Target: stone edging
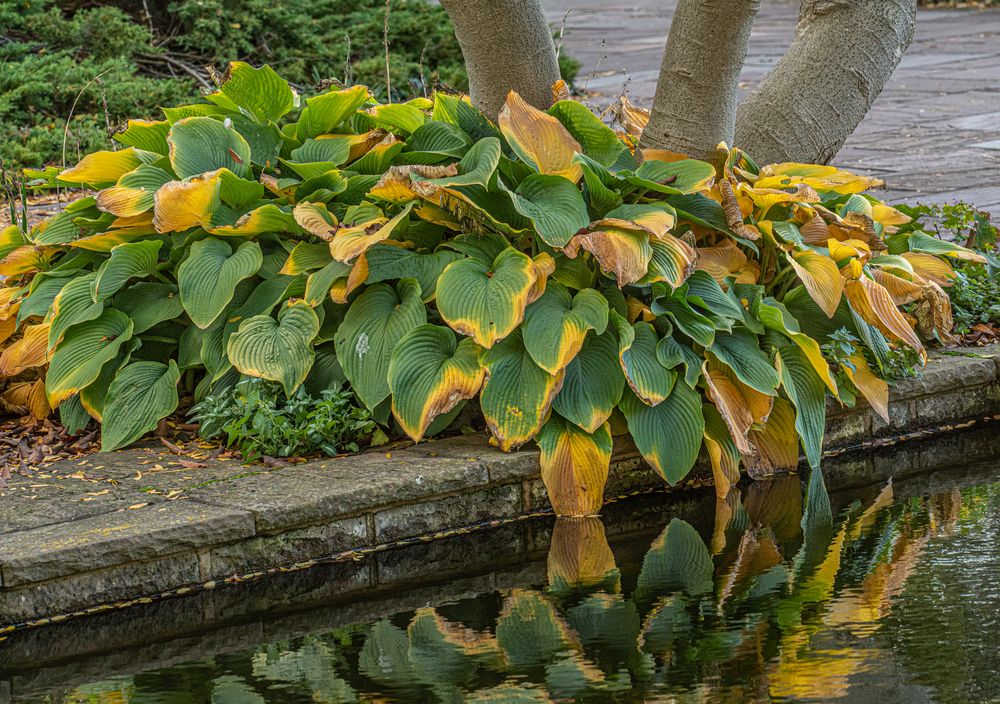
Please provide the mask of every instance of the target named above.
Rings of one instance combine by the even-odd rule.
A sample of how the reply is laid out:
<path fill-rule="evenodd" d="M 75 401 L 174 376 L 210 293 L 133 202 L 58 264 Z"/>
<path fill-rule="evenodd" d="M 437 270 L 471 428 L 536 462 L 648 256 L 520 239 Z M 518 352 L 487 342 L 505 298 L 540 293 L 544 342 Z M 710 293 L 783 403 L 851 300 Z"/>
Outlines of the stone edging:
<path fill-rule="evenodd" d="M 79 467 L 50 467 L 51 479 L 15 479 L 0 497 L 0 624 L 18 622 L 215 580 L 487 520 L 508 518 L 547 507 L 535 449 L 504 455 L 478 438 L 451 438 L 387 453 L 375 453 L 260 471 L 221 463 L 199 471 L 178 497 L 169 497 L 178 475 L 164 472 L 142 474 L 152 460 L 141 449 L 93 457 L 90 472 L 104 475 L 87 483 L 66 481 L 79 475 Z M 1000 354 L 972 352 L 955 356 L 933 355 L 923 375 L 898 382 L 892 390 L 889 424 L 876 417 L 868 407 L 830 412 L 827 445 L 834 448 L 896 433 L 1000 412 Z M 607 490 L 609 497 L 663 483 L 635 452 L 617 454 Z M 413 575 L 394 575 L 391 560 L 379 566 L 378 584 L 390 584 Z"/>

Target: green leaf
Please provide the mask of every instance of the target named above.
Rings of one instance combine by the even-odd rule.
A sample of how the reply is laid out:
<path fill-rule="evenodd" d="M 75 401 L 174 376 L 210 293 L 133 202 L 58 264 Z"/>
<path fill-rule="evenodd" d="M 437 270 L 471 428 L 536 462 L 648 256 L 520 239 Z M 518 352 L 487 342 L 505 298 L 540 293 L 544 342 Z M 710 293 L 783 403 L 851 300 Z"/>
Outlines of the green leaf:
<path fill-rule="evenodd" d="M 394 349 L 388 370 L 388 383 L 392 398 L 392 411 L 404 432 L 416 442 L 420 441 L 436 418 L 447 413 L 460 403 L 476 395 L 482 383 L 484 373 L 480 363 L 481 348 L 468 338 L 458 341 L 453 331 L 447 327 L 424 324 L 413 329 L 401 338 Z"/>
<path fill-rule="evenodd" d="M 524 346 L 520 329 L 515 329 L 510 335 L 499 342 L 482 357 L 487 376 L 480 397 L 480 404 L 487 424 L 503 451 L 508 451 L 532 439 L 542 426 L 553 400 L 561 385 L 563 374 L 550 375 L 534 363 Z"/>
<path fill-rule="evenodd" d="M 821 460 L 826 417 L 825 385 L 804 353 L 796 346 L 788 345 L 776 351 L 776 365 L 780 373 L 782 385 L 796 409 L 795 427 L 800 437 L 804 451 L 811 467 L 817 469 Z"/>
<path fill-rule="evenodd" d="M 97 276 L 96 272 L 91 272 L 69 280 L 56 296 L 52 304 L 48 341 L 49 350 L 55 347 L 62 339 L 67 330 L 76 324 L 92 320 L 100 316 L 105 307 L 104 302 L 95 302 L 91 293 L 93 284 Z"/>
<path fill-rule="evenodd" d="M 590 219 L 582 193 L 573 182 L 561 176 L 540 174 L 532 174 L 525 178 L 511 195 L 515 209 L 531 221 L 541 239 L 547 244 L 553 247 L 564 247 L 575 234 L 589 225 Z"/>
<path fill-rule="evenodd" d="M 270 66 L 265 65 L 259 68 L 255 68 L 245 62 L 235 61 L 230 63 L 219 88 L 220 92 L 239 107 L 242 112 L 260 123 L 275 122 L 294 108 L 296 95 L 287 82 L 280 77 Z"/>
<path fill-rule="evenodd" d="M 242 178 L 252 178 L 250 146 L 240 134 L 220 121 L 210 117 L 189 117 L 180 120 L 172 125 L 167 138 L 171 165 L 175 173 L 183 179 L 224 168 Z"/>
<path fill-rule="evenodd" d="M 138 119 L 130 119 L 127 123 L 126 129 L 113 135 L 114 140 L 121 144 L 161 155 L 167 155 L 168 151 L 166 138 L 170 125 L 167 121 L 154 121 Z"/>
<path fill-rule="evenodd" d="M 300 164 L 309 164 L 321 162 L 327 165 L 322 168 L 324 172 L 346 163 L 350 156 L 352 141 L 348 134 L 341 137 L 333 137 L 321 139 L 308 139 L 299 147 L 291 151 L 291 160 Z"/>
<path fill-rule="evenodd" d="M 134 334 L 145 332 L 159 323 L 179 317 L 184 313 L 177 286 L 158 282 L 139 282 L 117 295 L 111 305 L 127 314 L 133 320 Z"/>
<path fill-rule="evenodd" d="M 171 414 L 178 406 L 177 384 L 181 373 L 173 359 L 166 365 L 152 361 L 134 362 L 119 371 L 112 382 L 105 398 L 102 429 L 102 452 L 109 452 L 128 445 L 156 428 L 159 420 Z"/>
<path fill-rule="evenodd" d="M 648 406 L 632 393 L 626 393 L 619 406 L 626 418 L 630 434 L 646 461 L 660 473 L 669 484 L 674 485 L 684 478 L 694 465 L 701 447 L 704 428 L 701 395 L 685 384 L 675 384 L 666 399 L 654 406 Z"/>
<path fill-rule="evenodd" d="M 738 329 L 731 333 L 720 332 L 716 334 L 714 344 L 708 349 L 725 364 L 732 368 L 738 378 L 748 386 L 767 395 L 775 395 L 780 381 L 780 377 L 768 358 L 760 348 L 756 336 L 745 330 Z"/>
<path fill-rule="evenodd" d="M 291 301 L 279 311 L 277 322 L 268 315 L 260 315 L 249 318 L 241 323 L 238 330 L 228 339 L 227 354 L 234 367 L 244 374 L 280 382 L 289 398 L 302 383 L 311 369 L 314 359 L 312 342 L 320 328 L 320 322 L 314 310 L 305 301 Z"/>
<path fill-rule="evenodd" d="M 498 165 L 502 154 L 500 140 L 495 138 L 486 138 L 474 144 L 456 165 L 459 175 L 434 179 L 426 179 L 425 183 L 442 187 L 469 186 L 477 185 L 487 188 Z"/>
<path fill-rule="evenodd" d="M 606 422 L 621 399 L 625 384 L 625 380 L 618 359 L 618 347 L 614 332 L 608 329 L 601 336 L 593 332 L 588 334 L 580 351 L 566 367 L 563 384 L 553 403 L 555 411 L 587 432 L 593 433 Z"/>
<path fill-rule="evenodd" d="M 611 128 L 607 126 L 586 106 L 576 100 L 560 100 L 550 107 L 548 113 L 557 118 L 580 145 L 587 156 L 606 167 L 612 166 L 627 148 Z"/>
<path fill-rule="evenodd" d="M 520 251 L 509 246 L 497 255 L 491 266 L 473 257 L 451 262 L 438 279 L 437 294 L 437 307 L 442 317 L 453 330 L 470 336 L 483 347 L 490 348 L 499 340 L 509 335 L 522 321 L 530 292 L 536 278 L 532 260 Z"/>
<path fill-rule="evenodd" d="M 715 167 L 707 162 L 691 159 L 670 162 L 651 160 L 645 161 L 637 168 L 632 176 L 626 174 L 626 180 L 635 186 L 665 194 L 690 194 L 707 188 L 715 177 Z"/>
<path fill-rule="evenodd" d="M 403 103 L 390 103 L 376 106 L 370 110 L 377 126 L 389 130 L 409 134 L 414 132 L 426 123 L 427 115 L 414 105 Z"/>
<path fill-rule="evenodd" d="M 391 245 L 378 244 L 373 246 L 366 252 L 369 274 L 367 282 L 372 283 L 409 277 L 417 280 L 420 285 L 423 301 L 430 301 L 435 295 L 438 280 L 446 267 L 452 262 L 462 258 L 460 253 L 444 250 L 428 254 L 416 252 Z"/>
<path fill-rule="evenodd" d="M 565 368 L 576 356 L 580 350 L 589 331 L 594 330 L 598 336 L 605 331 L 608 321 L 609 306 L 605 298 L 595 289 L 583 289 L 573 297 L 565 286 L 555 281 L 548 283 L 545 291 L 539 299 L 527 307 L 522 331 L 525 346 L 534 361 L 543 369 L 554 374 Z"/>
<path fill-rule="evenodd" d="M 393 351 L 400 340 L 409 332 L 426 322 L 426 309 L 421 300 L 419 284 L 413 279 L 402 279 L 394 289 L 386 284 L 380 283 L 369 286 L 351 305 L 335 336 L 337 356 L 343 370 L 358 397 L 369 409 L 374 410 L 390 393 L 388 374 Z"/>
<path fill-rule="evenodd" d="M 93 283 L 92 297 L 95 302 L 107 300 L 121 289 L 128 280 L 132 278 L 152 276 L 157 267 L 158 253 L 162 245 L 161 240 L 149 240 L 118 245 L 112 248 L 110 258 L 102 264 Z"/>
<path fill-rule="evenodd" d="M 263 264 L 263 256 L 259 245 L 255 242 L 244 242 L 234 251 L 227 241 L 216 238 L 207 238 L 192 244 L 189 255 L 177 270 L 180 298 L 192 321 L 200 328 L 207 328 L 229 304 L 239 282 L 255 274 Z"/>
<path fill-rule="evenodd" d="M 618 356 L 621 368 L 629 385 L 643 403 L 654 406 L 663 401 L 670 393 L 675 384 L 677 375 L 660 364 L 657 355 L 658 336 L 651 324 L 639 321 L 632 325 L 615 312 L 611 317 L 616 327 L 619 344 Z"/>
<path fill-rule="evenodd" d="M 704 594 L 711 591 L 714 568 L 709 550 L 698 533 L 689 523 L 674 517 L 645 555 L 636 588 L 644 600 L 679 590 L 693 596 Z"/>
<path fill-rule="evenodd" d="M 693 389 L 701 378 L 703 358 L 688 345 L 681 343 L 669 335 L 662 338 L 657 345 L 657 359 L 664 368 L 672 369 L 679 365 L 683 364 L 685 368 L 685 383 Z"/>
<path fill-rule="evenodd" d="M 343 90 L 327 92 L 305 100 L 307 106 L 303 109 L 297 124 L 297 137 L 301 140 L 332 132 L 343 122 L 352 116 L 368 99 L 368 91 L 366 87 L 359 85 Z"/>
<path fill-rule="evenodd" d="M 50 406 L 55 407 L 63 400 L 77 393 L 97 379 L 104 364 L 116 356 L 122 344 L 133 336 L 133 324 L 126 314 L 108 307 L 98 317 L 82 325 L 77 325 L 66 331 L 62 341 L 57 347 L 50 361 L 45 384 Z"/>

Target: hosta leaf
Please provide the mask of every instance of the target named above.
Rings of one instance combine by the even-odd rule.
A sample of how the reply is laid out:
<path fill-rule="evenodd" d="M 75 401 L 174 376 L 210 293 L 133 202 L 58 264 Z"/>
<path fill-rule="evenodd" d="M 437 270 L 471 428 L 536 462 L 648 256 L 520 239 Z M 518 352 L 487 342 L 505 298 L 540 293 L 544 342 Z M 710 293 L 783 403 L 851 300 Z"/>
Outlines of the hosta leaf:
<path fill-rule="evenodd" d="M 393 232 L 409 215 L 413 204 L 408 204 L 400 212 L 390 219 L 382 217 L 338 230 L 330 244 L 330 251 L 332 256 L 339 261 L 346 263 L 352 262 L 369 248 L 375 244 L 389 238 Z"/>
<path fill-rule="evenodd" d="M 296 102 L 295 92 L 268 64 L 256 69 L 245 62 L 235 61 L 230 63 L 219 87 L 219 91 L 240 108 L 241 112 L 261 123 L 275 122 L 292 110 Z"/>
<path fill-rule="evenodd" d="M 675 326 L 683 333 L 702 346 L 709 347 L 713 344 L 716 331 L 716 326 L 712 319 L 694 310 L 683 295 L 678 294 L 660 298 L 655 298 L 651 306 L 652 312 L 658 315 L 667 314 Z M 716 319 L 722 321 L 726 319 Z M 731 324 L 727 327 L 731 329 Z"/>
<path fill-rule="evenodd" d="M 594 330 L 597 335 L 603 334 L 608 322 L 608 303 L 600 293 L 593 289 L 585 289 L 572 296 L 566 287 L 556 282 L 550 282 L 542 296 L 536 301 L 527 307 L 522 331 L 525 347 L 537 365 L 552 375 L 565 368 L 580 350 L 589 331 Z"/>
<path fill-rule="evenodd" d="M 345 135 L 319 139 L 308 139 L 299 147 L 290 152 L 291 161 L 300 164 L 324 163 L 322 168 L 324 172 L 339 166 L 350 160 L 354 135 Z M 300 175 L 307 175 L 300 171 Z"/>
<path fill-rule="evenodd" d="M 776 331 L 786 336 L 796 344 L 810 362 L 816 372 L 824 382 L 834 396 L 838 395 L 838 388 L 834 377 L 818 343 L 814 338 L 801 332 L 796 318 L 792 316 L 784 306 L 773 299 L 768 297 L 758 305 L 757 313 L 761 321 L 767 329 Z"/>
<path fill-rule="evenodd" d="M 581 247 L 593 255 L 604 273 L 615 278 L 619 287 L 637 282 L 645 276 L 653 254 L 647 231 L 604 226 L 599 229 L 586 231 L 573 237 L 564 249 L 565 254 L 571 258 L 577 257 Z"/>
<path fill-rule="evenodd" d="M 178 406 L 177 384 L 180 378 L 180 372 L 175 362 L 171 359 L 167 365 L 149 361 L 134 362 L 119 370 L 108 390 L 104 405 L 101 446 L 102 452 L 109 452 L 128 445 L 156 428 L 159 420 L 171 414 Z"/>
<path fill-rule="evenodd" d="M 402 278 L 415 278 L 420 285 L 424 302 L 431 300 L 435 296 L 438 279 L 448 264 L 462 258 L 460 253 L 444 250 L 428 254 L 420 253 L 394 246 L 380 244 L 373 247 L 366 252 L 369 273 L 367 281 L 371 283 Z"/>
<path fill-rule="evenodd" d="M 605 422 L 593 433 L 587 433 L 557 415 L 552 415 L 536 438 L 541 451 L 540 460 L 541 474 L 550 502 L 558 516 L 584 516 L 597 514 L 603 504 L 605 486 L 609 472 L 612 449 L 612 439 L 609 425 Z"/>
<path fill-rule="evenodd" d="M 316 306 L 322 303 L 330 293 L 336 281 L 349 278 L 354 269 L 360 267 L 363 263 L 364 257 L 361 257 L 355 265 L 345 264 L 334 259 L 322 268 L 310 274 L 307 280 L 305 292 L 305 299 L 311 306 Z M 367 266 L 364 266 L 366 276 L 367 278 Z"/>
<path fill-rule="evenodd" d="M 0 377 L 13 377 L 19 374 L 24 370 L 43 366 L 48 359 L 48 347 L 47 343 L 49 326 L 46 322 L 41 324 L 26 326 L 22 337 L 2 350 L 0 354 Z"/>
<path fill-rule="evenodd" d="M 315 311 L 304 301 L 291 301 L 279 311 L 277 322 L 268 315 L 260 315 L 249 318 L 241 323 L 238 330 L 228 339 L 227 354 L 234 367 L 244 374 L 280 382 L 289 398 L 302 383 L 312 367 L 314 356 L 312 341 L 321 327 Z"/>
<path fill-rule="evenodd" d="M 308 99 L 297 123 L 297 136 L 301 140 L 332 132 L 338 126 L 353 115 L 368 99 L 368 89 L 360 84 L 344 90 L 327 92 Z"/>
<path fill-rule="evenodd" d="M 388 384 L 392 399 L 392 411 L 404 432 L 416 442 L 420 441 L 435 418 L 447 413 L 464 400 L 474 397 L 482 385 L 484 371 L 480 364 L 481 348 L 468 338 L 458 341 L 453 331 L 446 327 L 425 324 L 413 329 L 401 338 L 394 348 L 388 370 Z"/>
<path fill-rule="evenodd" d="M 695 263 L 698 257 L 697 250 L 692 247 L 682 240 L 667 234 L 658 239 L 654 238 L 650 240 L 652 254 L 648 267 L 648 273 L 642 279 L 642 283 L 664 282 L 676 289 L 687 280 L 694 271 Z"/>
<path fill-rule="evenodd" d="M 255 242 L 244 242 L 234 251 L 228 242 L 215 238 L 208 238 L 192 244 L 188 257 L 178 268 L 178 282 L 181 301 L 192 320 L 201 329 L 207 328 L 229 304 L 238 283 L 256 273 L 261 267 L 263 256 L 259 245 Z"/>
<path fill-rule="evenodd" d="M 589 433 L 594 433 L 606 422 L 621 399 L 625 383 L 618 359 L 618 348 L 614 333 L 609 330 L 600 335 L 593 332 L 588 334 L 579 352 L 565 369 L 563 386 L 553 402 L 553 408 L 562 416 Z"/>
<path fill-rule="evenodd" d="M 756 336 L 747 331 L 738 329 L 731 333 L 720 332 L 716 334 L 714 343 L 709 349 L 724 363 L 729 366 L 743 383 L 760 392 L 769 395 L 775 395 L 780 379 L 778 374 L 760 347 Z"/>
<path fill-rule="evenodd" d="M 922 344 L 910 325 L 897 308 L 888 291 L 882 286 L 865 275 L 858 280 L 848 281 L 845 286 L 845 292 L 853 310 L 865 321 L 879 330 L 887 336 L 899 340 L 924 357 L 926 353 Z"/>
<path fill-rule="evenodd" d="M 581 166 L 583 177 L 583 188 L 588 204 L 600 217 L 624 203 L 620 193 L 613 188 L 614 181 L 602 165 L 579 153 L 575 158 Z"/>
<path fill-rule="evenodd" d="M 918 230 L 909 234 L 908 241 L 908 247 L 910 252 L 947 256 L 962 260 L 978 262 L 985 262 L 983 255 L 953 242 L 946 241 L 927 234 L 922 231 Z"/>
<path fill-rule="evenodd" d="M 393 350 L 406 334 L 426 322 L 426 309 L 421 300 L 419 286 L 414 279 L 403 279 L 393 288 L 383 283 L 371 285 L 353 302 L 336 333 L 335 342 L 338 359 L 344 372 L 361 401 L 372 411 L 390 394 L 388 376 Z"/>
<path fill-rule="evenodd" d="M 302 232 L 289 208 L 271 204 L 265 204 L 239 216 L 235 221 L 226 223 L 216 222 L 204 228 L 213 234 L 227 236 L 235 236 L 256 235 L 266 233 L 298 233 Z"/>
<path fill-rule="evenodd" d="M 443 160 L 449 157 L 462 157 L 472 145 L 472 140 L 458 127 L 448 123 L 437 121 L 431 121 L 425 123 L 416 129 L 407 140 L 403 153 L 409 161 L 409 155 L 416 153 L 431 155 L 438 155 Z"/>
<path fill-rule="evenodd" d="M 702 410 L 705 422 L 704 437 L 704 443 L 712 466 L 716 495 L 721 498 L 725 498 L 729 493 L 730 488 L 739 482 L 740 476 L 740 464 L 742 456 L 733 439 L 728 427 L 716 407 L 709 403 L 702 403 Z"/>
<path fill-rule="evenodd" d="M 333 237 L 338 225 L 337 218 L 329 212 L 326 206 L 321 203 L 303 202 L 296 205 L 293 210 L 293 216 L 297 224 L 306 231 L 322 240 L 328 241 Z"/>
<path fill-rule="evenodd" d="M 605 167 L 611 167 L 627 148 L 614 132 L 606 125 L 586 106 L 576 100 L 559 100 L 547 112 L 558 119 L 576 141 L 581 145 L 583 153 Z"/>
<path fill-rule="evenodd" d="M 250 146 L 240 134 L 219 120 L 209 117 L 197 116 L 181 119 L 172 125 L 167 138 L 171 165 L 175 173 L 183 179 L 224 168 L 242 178 L 252 178 Z"/>
<path fill-rule="evenodd" d="M 798 347 L 789 345 L 776 351 L 776 362 L 782 381 L 782 385 L 796 409 L 795 425 L 810 465 L 813 469 L 820 465 L 826 417 L 825 385 L 806 356 Z"/>
<path fill-rule="evenodd" d="M 112 137 L 119 143 L 142 150 L 165 156 L 168 154 L 166 139 L 170 124 L 166 121 L 154 121 L 138 119 L 129 119 L 124 130 L 116 132 Z"/>
<path fill-rule="evenodd" d="M 665 369 L 672 369 L 683 364 L 685 368 L 685 383 L 692 388 L 696 386 L 702 374 L 702 357 L 687 344 L 682 344 L 669 335 L 662 338 L 658 344 L 656 352 L 658 361 Z"/>
<path fill-rule="evenodd" d="M 515 92 L 510 91 L 497 119 L 499 128 L 519 158 L 540 173 L 563 176 L 575 184 L 581 177 L 580 165 L 573 158 L 576 153 L 584 151 L 580 145 L 556 118 L 533 107 Z"/>
<path fill-rule="evenodd" d="M 529 294 L 535 281 L 533 261 L 526 255 L 509 247 L 499 253 L 490 265 L 471 257 L 453 262 L 447 266 L 438 280 L 437 293 L 437 308 L 443 319 L 453 330 L 470 336 L 483 347 L 490 348 L 498 341 L 508 336 L 523 320 Z"/>
<path fill-rule="evenodd" d="M 98 274 L 92 272 L 70 279 L 58 293 L 52 304 L 48 341 L 49 350 L 60 341 L 67 330 L 75 324 L 88 321 L 98 317 L 103 312 L 105 305 L 103 301 L 95 302 L 92 295 L 92 285 Z"/>
<path fill-rule="evenodd" d="M 663 202 L 658 203 L 636 204 L 626 204 L 618 206 L 606 214 L 604 218 L 624 220 L 642 228 L 655 238 L 662 238 L 672 229 L 676 222 L 676 210 L 668 204 Z"/>
<path fill-rule="evenodd" d="M 194 227 L 211 225 L 212 217 L 221 205 L 221 191 L 222 183 L 217 174 L 207 174 L 202 177 L 195 177 L 186 181 L 171 181 L 163 185 L 154 195 L 154 214 L 153 225 L 156 232 L 165 233 L 185 230 Z"/>
<path fill-rule="evenodd" d="M 704 421 L 700 394 L 685 384 L 674 384 L 670 394 L 661 402 L 654 406 L 645 405 L 635 394 L 626 392 L 619 407 L 625 416 L 631 436 L 648 464 L 656 469 L 670 485 L 674 485 L 684 478 L 694 465 L 701 447 L 704 430 Z"/>
<path fill-rule="evenodd" d="M 940 286 L 951 286 L 956 278 L 956 272 L 948 262 L 934 255 L 911 252 L 906 252 L 901 255 L 911 266 L 915 273 L 936 283 Z"/>
<path fill-rule="evenodd" d="M 155 159 L 156 155 L 140 151 L 131 147 L 115 151 L 97 151 L 87 155 L 75 166 L 60 172 L 58 176 L 59 181 L 65 183 L 86 185 L 96 188 L 108 187 L 114 185 L 120 178 L 138 167 Z"/>
<path fill-rule="evenodd" d="M 133 320 L 134 334 L 145 332 L 159 323 L 179 317 L 184 313 L 177 286 L 159 282 L 139 282 L 118 294 L 111 304 L 116 308 L 127 314 Z"/>
<path fill-rule="evenodd" d="M 475 143 L 456 165 L 458 174 L 454 176 L 432 179 L 423 179 L 423 183 L 432 186 L 448 187 L 476 185 L 486 187 L 490 184 L 492 176 L 497 169 L 502 152 L 499 138 L 486 138 Z"/>
<path fill-rule="evenodd" d="M 523 344 L 520 329 L 511 333 L 483 355 L 482 362 L 486 369 L 486 378 L 480 397 L 480 404 L 487 424 L 502 450 L 508 451 L 532 439 L 542 426 L 554 398 L 562 385 L 563 373 L 551 375 L 534 363 Z"/>
<path fill-rule="evenodd" d="M 324 243 L 299 242 L 289 254 L 279 273 L 286 275 L 295 275 L 323 268 L 332 261 L 328 245 Z"/>
<path fill-rule="evenodd" d="M 152 165 L 144 164 L 121 177 L 116 185 L 100 191 L 96 197 L 97 207 L 103 211 L 112 213 L 121 217 L 129 217 L 141 214 L 153 207 L 155 193 L 164 184 L 172 180 L 172 176 L 164 170 Z"/>
<path fill-rule="evenodd" d="M 369 111 L 374 119 L 377 126 L 408 134 L 413 133 L 427 122 L 427 115 L 414 105 L 403 103 L 377 105 Z"/>
<path fill-rule="evenodd" d="M 828 256 L 809 250 L 805 250 L 786 254 L 788 260 L 810 295 L 820 308 L 831 318 L 835 315 L 841 299 L 844 287 L 844 281 L 836 262 Z"/>
<path fill-rule="evenodd" d="M 46 376 L 46 390 L 50 405 L 55 408 L 60 402 L 83 389 L 97 378 L 104 364 L 117 356 L 121 345 L 133 336 L 133 323 L 123 312 L 108 308 L 99 316 L 83 325 L 74 326 L 67 331 L 52 356 Z"/>
<path fill-rule="evenodd" d="M 680 590 L 692 596 L 696 596 L 711 591 L 714 568 L 710 552 L 697 531 L 688 523 L 675 517 L 652 544 L 643 561 L 637 584 L 637 592 L 646 599 Z"/>
<path fill-rule="evenodd" d="M 799 462 L 799 441 L 795 421 L 795 409 L 789 401 L 780 397 L 775 399 L 772 410 L 763 429 L 750 431 L 749 438 L 756 452 L 745 457 L 745 464 L 752 477 L 757 477 L 772 474 L 778 471 L 795 471 Z"/>
<path fill-rule="evenodd" d="M 873 373 L 863 355 L 856 354 L 849 357 L 846 362 L 841 362 L 841 368 L 862 395 L 883 420 L 889 423 L 889 389 L 887 383 Z"/>
<path fill-rule="evenodd" d="M 92 295 L 95 302 L 106 300 L 119 291 L 129 279 L 138 277 L 142 278 L 152 276 L 156 270 L 159 251 L 163 243 L 157 239 L 118 245 L 112 249 L 110 258 L 102 264 L 93 283 Z"/>
<path fill-rule="evenodd" d="M 657 346 L 659 339 L 651 324 L 644 322 L 637 322 L 632 325 L 616 313 L 611 316 L 616 327 L 619 343 L 619 358 L 621 369 L 634 393 L 646 404 L 654 406 L 663 401 L 670 393 L 676 381 L 676 373 L 665 368 L 659 363 L 657 355 Z"/>
<path fill-rule="evenodd" d="M 625 176 L 628 182 L 639 187 L 665 194 L 692 194 L 710 187 L 715 178 L 715 167 L 707 162 L 690 159 L 669 162 L 657 160 L 645 160 L 635 171 L 633 176 Z"/>
<path fill-rule="evenodd" d="M 531 174 L 521 182 L 516 191 L 511 196 L 515 208 L 532 222 L 540 238 L 547 244 L 553 247 L 564 247 L 578 231 L 587 227 L 590 221 L 583 195 L 574 183 L 561 176 L 553 176 L 541 174 Z"/>

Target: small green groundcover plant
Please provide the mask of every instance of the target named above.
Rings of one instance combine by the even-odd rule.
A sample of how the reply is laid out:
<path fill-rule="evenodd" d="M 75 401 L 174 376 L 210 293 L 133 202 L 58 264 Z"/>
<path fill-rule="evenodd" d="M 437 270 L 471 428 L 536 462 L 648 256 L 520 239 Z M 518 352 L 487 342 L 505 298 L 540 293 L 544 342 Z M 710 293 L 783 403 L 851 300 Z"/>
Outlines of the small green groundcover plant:
<path fill-rule="evenodd" d="M 743 468 L 756 473 L 797 466 L 800 443 L 811 465 L 820 462 L 828 396 L 850 402 L 858 393 L 887 416 L 887 376 L 896 349 L 924 357 L 923 339 L 944 338 L 952 328 L 946 288 L 956 276 L 948 260 L 983 260 L 980 254 L 924 233 L 905 215 L 864 192 L 880 182 L 823 165 L 756 165 L 740 150 L 720 149 L 717 165 L 634 146 L 634 135 L 614 132 L 581 103 L 564 99 L 542 112 L 511 92 L 494 125 L 464 97 L 440 92 L 403 103 L 379 103 L 363 85 L 304 99 L 270 68 L 235 62 L 205 103 L 164 109 L 163 120 L 133 120 L 116 136 L 120 149 L 90 153 L 75 166 L 28 173 L 37 186 L 83 186 L 93 190 L 38 226 L 0 230 L 0 373 L 8 400 L 41 418 L 55 408 L 70 429 L 100 420 L 105 451 L 125 446 L 153 429 L 191 393 L 210 432 L 238 432 L 258 421 L 256 411 L 212 403 L 249 377 L 273 381 L 285 395 L 259 422 L 288 423 L 287 446 L 301 439 L 300 391 L 305 387 L 323 413 L 345 412 L 349 422 L 328 448 L 342 450 L 368 422 L 339 391 L 346 387 L 384 432 L 418 441 L 444 431 L 470 400 L 502 451 L 537 441 L 548 492 L 560 514 L 588 514 L 600 509 L 615 436 L 629 435 L 647 462 L 672 484 L 681 481 L 705 451 L 722 496 Z M 840 329 L 854 336 L 833 367 L 823 349 Z"/>

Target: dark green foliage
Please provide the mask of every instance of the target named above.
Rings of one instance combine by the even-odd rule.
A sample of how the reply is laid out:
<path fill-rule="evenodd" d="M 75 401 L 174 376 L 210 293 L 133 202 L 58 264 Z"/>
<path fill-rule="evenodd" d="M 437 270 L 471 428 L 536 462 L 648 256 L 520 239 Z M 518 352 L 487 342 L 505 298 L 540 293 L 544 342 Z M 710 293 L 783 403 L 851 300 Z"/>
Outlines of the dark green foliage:
<path fill-rule="evenodd" d="M 191 419 L 200 424 L 199 434 L 207 439 L 225 435 L 227 445 L 239 449 L 247 461 L 257 460 L 263 456 L 286 457 L 323 453 L 331 456 L 345 452 L 356 452 L 370 441 L 377 428 L 369 411 L 358 405 L 351 390 L 322 390 L 320 398 L 312 398 L 301 386 L 290 398 L 286 398 L 278 384 L 254 378 L 245 378 L 234 386 L 204 399 L 190 410 Z"/>
<path fill-rule="evenodd" d="M 9 168 L 74 163 L 91 151 L 111 148 L 107 132 L 128 118 L 160 118 L 158 107 L 193 102 L 203 88 L 181 65 L 203 75 L 204 65 L 223 67 L 235 58 L 272 65 L 307 97 L 317 84 L 330 79 L 368 85 L 382 99 L 386 89 L 383 31 L 385 19 L 385 0 L 318 0 L 308 3 L 261 0 L 177 0 L 169 3 L 104 0 L 85 4 L 56 0 L 0 0 L 0 153 Z M 439 82 L 464 92 L 468 86 L 461 52 L 445 10 L 424 0 L 391 0 L 389 22 L 390 78 L 394 99 L 422 94 Z M 579 63 L 564 55 L 560 61 L 563 76 L 572 80 Z M 153 16 L 144 14 L 147 4 Z"/>
<path fill-rule="evenodd" d="M 1000 326 L 1000 282 L 995 274 L 991 276 L 988 271 L 988 267 L 981 265 L 968 265 L 956 271 L 957 277 L 954 285 L 950 290 L 956 332 L 966 334 L 977 324 L 984 323 Z"/>

